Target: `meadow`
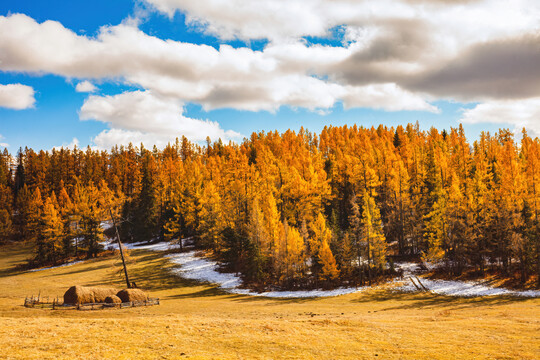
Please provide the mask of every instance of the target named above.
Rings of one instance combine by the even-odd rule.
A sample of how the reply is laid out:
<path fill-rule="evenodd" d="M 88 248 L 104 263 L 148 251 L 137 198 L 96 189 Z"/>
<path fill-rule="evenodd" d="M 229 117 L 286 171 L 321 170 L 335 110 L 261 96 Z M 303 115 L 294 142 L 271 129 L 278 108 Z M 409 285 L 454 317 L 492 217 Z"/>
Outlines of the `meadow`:
<path fill-rule="evenodd" d="M 170 274 L 169 269 L 172 265 L 162 254 L 143 250 L 133 250 L 130 255 L 130 277 L 153 296 L 161 298 L 161 305 L 155 307 L 89 311 L 33 309 L 23 307 L 24 298 L 29 295 L 60 296 L 71 284 L 124 286 L 117 256 L 102 257 L 71 266 L 33 272 L 24 271 L 20 267 L 30 255 L 30 244 L 5 245 L 0 248 L 0 358 L 13 359 L 184 359 L 334 359 L 338 358 L 423 359 L 536 359 L 540 357 L 540 300 L 508 297 L 454 298 L 429 294 L 406 294 L 393 291 L 391 286 L 382 286 L 358 293 L 330 298 L 308 299 L 271 299 L 228 294 L 212 285 L 186 280 Z"/>

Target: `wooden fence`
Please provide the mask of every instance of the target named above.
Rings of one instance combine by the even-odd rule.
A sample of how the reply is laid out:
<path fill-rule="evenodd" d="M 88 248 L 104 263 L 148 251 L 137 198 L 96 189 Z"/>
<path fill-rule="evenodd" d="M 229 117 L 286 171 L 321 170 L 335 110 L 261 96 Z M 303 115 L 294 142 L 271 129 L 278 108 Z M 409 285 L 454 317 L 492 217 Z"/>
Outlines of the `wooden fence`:
<path fill-rule="evenodd" d="M 71 309 L 82 310 L 98 310 L 116 308 L 125 308 L 145 306 L 149 306 L 160 305 L 160 301 L 159 298 L 150 298 L 144 301 L 138 301 L 119 303 L 114 304 L 110 303 L 99 303 L 77 304 L 64 304 L 57 298 L 52 301 L 48 298 L 32 297 L 26 297 L 24 303 L 24 307 L 37 308 L 45 308 L 55 310 L 67 310 Z"/>

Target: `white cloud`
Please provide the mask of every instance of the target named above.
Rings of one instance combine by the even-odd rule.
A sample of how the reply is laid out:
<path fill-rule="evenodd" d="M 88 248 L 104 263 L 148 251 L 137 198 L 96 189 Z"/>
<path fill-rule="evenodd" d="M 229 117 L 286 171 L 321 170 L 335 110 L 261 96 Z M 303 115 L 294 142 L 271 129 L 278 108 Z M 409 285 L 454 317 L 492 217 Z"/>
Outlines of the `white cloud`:
<path fill-rule="evenodd" d="M 55 146 L 51 149 L 58 150 L 59 150 L 63 148 L 66 149 L 74 149 L 74 148 L 79 146 L 79 141 L 78 139 L 74 137 L 71 142 L 67 144 L 65 143 L 64 143 L 60 146 Z"/>
<path fill-rule="evenodd" d="M 4 85 L 0 84 L 0 107 L 3 107 L 11 109 L 20 110 L 30 108 L 34 106 L 35 101 L 34 94 L 34 90 L 32 87 L 20 84 L 10 84 Z"/>
<path fill-rule="evenodd" d="M 75 91 L 76 89 L 76 92 L 91 93 L 96 91 L 97 90 L 96 86 L 87 80 L 80 82 L 76 85 Z"/>
<path fill-rule="evenodd" d="M 516 31 L 530 28 L 532 24 L 538 24 L 537 12 L 540 8 L 537 0 L 514 0 L 510 2 L 506 0 L 260 0 L 256 1 L 234 0 L 144 0 L 158 10 L 171 16 L 177 11 L 186 13 L 186 22 L 208 33 L 223 39 L 269 39 L 273 41 L 308 36 L 325 36 L 331 28 L 338 26 L 358 26 L 366 28 L 386 20 L 404 20 L 419 19 L 437 24 L 440 34 L 445 34 L 465 40 L 470 39 L 484 40 L 489 37 L 500 35 L 509 35 Z"/>
<path fill-rule="evenodd" d="M 461 121 L 468 123 L 495 123 L 513 126 L 515 132 L 519 132 L 524 127 L 529 130 L 537 136 L 540 136 L 540 97 L 521 100 L 510 100 L 490 101 L 476 105 L 473 109 L 464 109 Z"/>
<path fill-rule="evenodd" d="M 439 113 L 440 109 L 426 102 L 423 98 L 408 91 L 401 89 L 395 84 L 390 83 L 386 84 L 369 85 L 361 87 L 351 87 L 344 99 L 344 108 L 358 107 L 383 109 L 389 111 L 416 110 L 429 111 L 427 112 Z"/>
<path fill-rule="evenodd" d="M 130 142 L 136 146 L 142 143 L 148 148 L 152 148 L 155 144 L 158 148 L 162 148 L 170 143 L 174 143 L 175 138 L 151 133 L 145 133 L 138 131 L 132 131 L 120 129 L 109 129 L 103 131 L 92 139 L 98 149 L 108 150 L 117 145 L 122 145 L 127 146 Z"/>
<path fill-rule="evenodd" d="M 48 72 L 68 77 L 103 78 L 117 78 L 164 96 L 173 97 L 183 102 L 193 102 L 201 104 L 205 109 L 228 108 L 253 111 L 265 110 L 274 111 L 283 106 L 301 107 L 313 110 L 329 109 L 338 101 L 354 95 L 355 89 L 353 85 L 344 86 L 332 72 L 332 67 L 354 55 L 355 47 L 348 48 L 325 46 L 309 46 L 301 42 L 271 44 L 261 51 L 223 45 L 218 49 L 209 46 L 162 40 L 144 33 L 135 27 L 124 24 L 112 27 L 104 27 L 96 39 L 80 36 L 52 21 L 39 24 L 27 16 L 19 14 L 0 18 L 0 54 L 0 69 L 9 71 Z M 371 104 L 376 108 L 386 108 L 387 101 Z M 417 110 L 424 110 L 426 105 L 422 104 Z M 50 48 L 56 49 L 52 54 Z M 3 29 L 10 30 L 6 34 Z"/>
<path fill-rule="evenodd" d="M 108 124 L 110 129 L 103 131 L 94 139 L 94 143 L 101 148 L 108 148 L 116 144 L 126 144 L 130 142 L 137 143 L 142 142 L 149 146 L 155 145 L 162 146 L 179 138 L 183 135 L 194 141 L 202 141 L 208 136 L 212 139 L 220 138 L 224 140 L 235 139 L 241 136 L 237 132 L 222 130 L 217 122 L 188 118 L 183 115 L 183 103 L 173 98 L 168 98 L 154 94 L 150 91 L 132 91 L 113 96 L 90 96 L 84 103 L 80 111 L 80 120 L 97 120 Z"/>
<path fill-rule="evenodd" d="M 203 31 L 223 39 L 270 39 L 271 46 L 296 41 L 305 36 L 326 36 L 331 28 L 339 26 L 345 29 L 344 43 L 348 44 L 347 49 L 330 48 L 328 53 L 347 54 L 340 60 L 326 61 L 325 75 L 333 81 L 350 85 L 367 85 L 393 83 L 414 92 L 429 93 L 439 98 L 472 101 L 479 101 L 488 98 L 504 98 L 510 94 L 521 98 L 540 95 L 538 76 L 529 77 L 539 57 L 538 41 L 522 41 L 525 36 L 537 35 L 540 28 L 540 3 L 536 0 L 381 0 L 265 0 L 247 2 L 242 0 L 145 0 L 158 10 L 171 16 L 177 11 L 184 12 L 188 23 L 194 24 Z M 276 60 L 286 58 L 285 65 L 299 64 L 302 72 L 308 70 L 313 57 L 304 65 L 299 57 L 297 61 L 285 51 L 291 48 L 280 47 L 281 52 L 276 55 Z"/>

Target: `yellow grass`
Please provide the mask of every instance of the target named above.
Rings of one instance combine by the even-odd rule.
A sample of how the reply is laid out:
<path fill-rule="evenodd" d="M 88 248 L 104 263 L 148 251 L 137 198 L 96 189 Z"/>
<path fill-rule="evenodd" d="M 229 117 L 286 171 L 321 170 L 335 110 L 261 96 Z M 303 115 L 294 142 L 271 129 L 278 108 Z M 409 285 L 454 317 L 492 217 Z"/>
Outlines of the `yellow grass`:
<path fill-rule="evenodd" d="M 131 275 L 138 285 L 147 289 L 152 296 L 162 298 L 162 305 L 156 307 L 92 311 L 29 309 L 22 306 L 25 295 L 61 295 L 71 284 L 123 286 L 116 258 L 100 259 L 68 267 L 31 273 L 16 271 L 14 267 L 28 256 L 28 246 L 0 247 L 0 358 L 17 359 L 146 359 L 276 359 L 336 359 L 340 358 L 363 359 L 458 359 L 540 359 L 540 300 L 493 297 L 482 299 L 459 299 L 430 295 L 395 294 L 384 288 L 334 298 L 293 300 L 266 299 L 227 294 L 214 287 L 170 276 L 166 268 L 173 266 L 156 252 L 132 251 Z"/>

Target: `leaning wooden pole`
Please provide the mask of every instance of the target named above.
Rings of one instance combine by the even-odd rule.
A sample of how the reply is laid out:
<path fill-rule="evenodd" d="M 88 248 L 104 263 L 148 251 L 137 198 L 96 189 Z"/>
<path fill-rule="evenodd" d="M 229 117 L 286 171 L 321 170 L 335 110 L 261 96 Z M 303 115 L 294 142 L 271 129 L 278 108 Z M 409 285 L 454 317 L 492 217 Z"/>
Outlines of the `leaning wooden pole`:
<path fill-rule="evenodd" d="M 127 288 L 131 288 L 131 283 L 130 283 L 126 265 L 121 241 L 118 229 L 116 225 L 115 219 L 113 215 L 111 207 L 109 205 L 110 216 L 111 214 L 111 219 L 115 228 L 117 239 L 117 241 L 119 248 L 123 265 L 125 276 L 127 287 Z"/>

